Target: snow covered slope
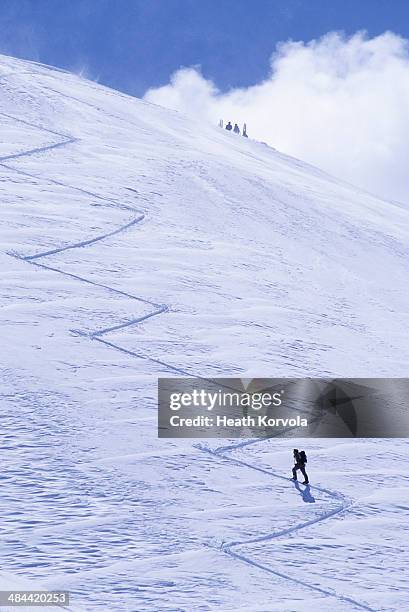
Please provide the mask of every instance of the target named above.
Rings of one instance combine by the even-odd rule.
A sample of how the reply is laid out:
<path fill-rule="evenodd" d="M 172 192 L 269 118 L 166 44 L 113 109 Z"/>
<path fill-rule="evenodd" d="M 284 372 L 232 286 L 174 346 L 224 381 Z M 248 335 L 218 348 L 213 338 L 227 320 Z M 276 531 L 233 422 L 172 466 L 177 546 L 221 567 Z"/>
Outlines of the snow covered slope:
<path fill-rule="evenodd" d="M 72 590 L 73 610 L 312 610 L 401 610 L 407 608 L 409 554 L 407 540 L 408 486 L 406 441 L 314 441 L 308 444 L 313 486 L 307 494 L 288 483 L 289 443 L 285 441 L 254 442 L 209 452 L 188 442 L 156 440 L 156 382 L 159 375 L 319 376 L 406 376 L 409 353 L 408 296 L 409 210 L 365 193 L 262 144 L 195 123 L 174 112 L 142 102 L 61 71 L 2 56 L 0 60 L 1 292 L 2 456 L 1 507 L 3 548 L 1 570 L 28 584 Z"/>

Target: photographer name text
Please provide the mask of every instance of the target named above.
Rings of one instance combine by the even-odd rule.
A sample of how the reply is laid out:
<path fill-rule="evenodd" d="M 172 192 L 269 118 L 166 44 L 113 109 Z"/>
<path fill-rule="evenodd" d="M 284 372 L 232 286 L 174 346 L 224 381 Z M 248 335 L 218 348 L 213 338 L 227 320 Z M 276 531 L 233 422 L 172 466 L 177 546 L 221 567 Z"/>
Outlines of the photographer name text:
<path fill-rule="evenodd" d="M 253 416 L 249 415 L 235 418 L 222 415 L 218 415 L 214 417 L 202 415 L 198 415 L 194 417 L 182 417 L 176 414 L 171 416 L 169 422 L 172 427 L 204 427 L 208 428 L 213 427 L 287 427 L 308 427 L 308 419 L 302 418 L 298 415 L 292 418 L 275 418 L 259 415 Z"/>

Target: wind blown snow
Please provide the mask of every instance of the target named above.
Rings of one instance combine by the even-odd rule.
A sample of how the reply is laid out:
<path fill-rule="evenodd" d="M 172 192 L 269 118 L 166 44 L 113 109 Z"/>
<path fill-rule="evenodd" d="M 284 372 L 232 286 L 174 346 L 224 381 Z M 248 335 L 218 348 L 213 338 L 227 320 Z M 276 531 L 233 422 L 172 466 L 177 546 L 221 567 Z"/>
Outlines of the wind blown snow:
<path fill-rule="evenodd" d="M 392 33 L 388 32 L 371 39 L 361 32 L 348 39 L 338 33 L 331 33 L 318 40 L 313 40 L 308 43 L 290 42 L 280 44 L 271 59 L 271 73 L 265 81 L 246 88 L 221 92 L 211 81 L 204 78 L 198 68 L 183 68 L 172 76 L 168 85 L 147 91 L 145 100 L 174 109 L 214 124 L 221 118 L 247 124 L 250 136 L 266 142 L 280 150 L 315 164 L 336 175 L 386 198 L 409 203 L 409 175 L 406 161 L 409 156 L 409 66 L 408 41 Z"/>

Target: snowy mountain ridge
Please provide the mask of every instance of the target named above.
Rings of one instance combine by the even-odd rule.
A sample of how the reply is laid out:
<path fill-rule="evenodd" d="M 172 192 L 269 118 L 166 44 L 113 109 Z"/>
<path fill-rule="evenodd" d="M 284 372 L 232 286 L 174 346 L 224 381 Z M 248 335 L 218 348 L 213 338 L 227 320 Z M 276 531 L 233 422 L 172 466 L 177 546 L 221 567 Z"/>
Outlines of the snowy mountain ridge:
<path fill-rule="evenodd" d="M 402 542 L 407 506 L 406 441 L 309 441 L 313 481 L 310 497 L 288 482 L 288 444 L 285 440 L 202 446 L 156 438 L 156 380 L 160 375 L 235 376 L 406 376 L 408 359 L 407 296 L 409 211 L 359 190 L 264 145 L 191 120 L 56 69 L 1 56 L 0 87 L 2 223 L 0 229 L 2 276 L 1 320 L 3 333 L 2 404 L 8 452 L 3 458 L 5 479 L 1 501 L 4 520 L 2 572 L 49 588 L 71 588 L 76 598 L 72 609 L 107 609 L 105 598 L 110 596 L 109 610 L 306 610 L 317 604 L 324 610 L 395 610 L 404 607 L 406 583 L 400 569 L 409 556 Z M 341 493 L 327 486 L 329 455 Z M 244 568 L 248 579 L 239 589 Z M 332 520 L 330 533 L 321 529 Z"/>

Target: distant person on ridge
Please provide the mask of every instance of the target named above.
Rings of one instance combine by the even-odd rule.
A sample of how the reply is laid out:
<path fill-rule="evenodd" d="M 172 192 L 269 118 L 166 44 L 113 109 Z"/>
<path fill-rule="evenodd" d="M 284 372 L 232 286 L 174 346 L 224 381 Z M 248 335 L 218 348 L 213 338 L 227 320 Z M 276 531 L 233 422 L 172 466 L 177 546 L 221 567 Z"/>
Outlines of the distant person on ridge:
<path fill-rule="evenodd" d="M 299 451 L 298 449 L 294 449 L 293 452 L 294 460 L 295 464 L 292 470 L 293 476 L 293 480 L 297 482 L 297 470 L 300 470 L 303 475 L 305 480 L 302 484 L 309 485 L 309 480 L 305 468 L 305 464 L 307 463 L 307 459 L 305 451 Z"/>
<path fill-rule="evenodd" d="M 233 131 L 235 132 L 233 133 L 240 134 L 240 129 L 237 123 L 235 123 Z"/>
<path fill-rule="evenodd" d="M 248 138 L 247 132 L 246 123 L 244 123 L 243 126 L 242 136 Z"/>
<path fill-rule="evenodd" d="M 232 129 L 232 125 L 230 121 L 229 121 L 226 126 L 225 129 L 229 131 L 233 130 Z"/>

